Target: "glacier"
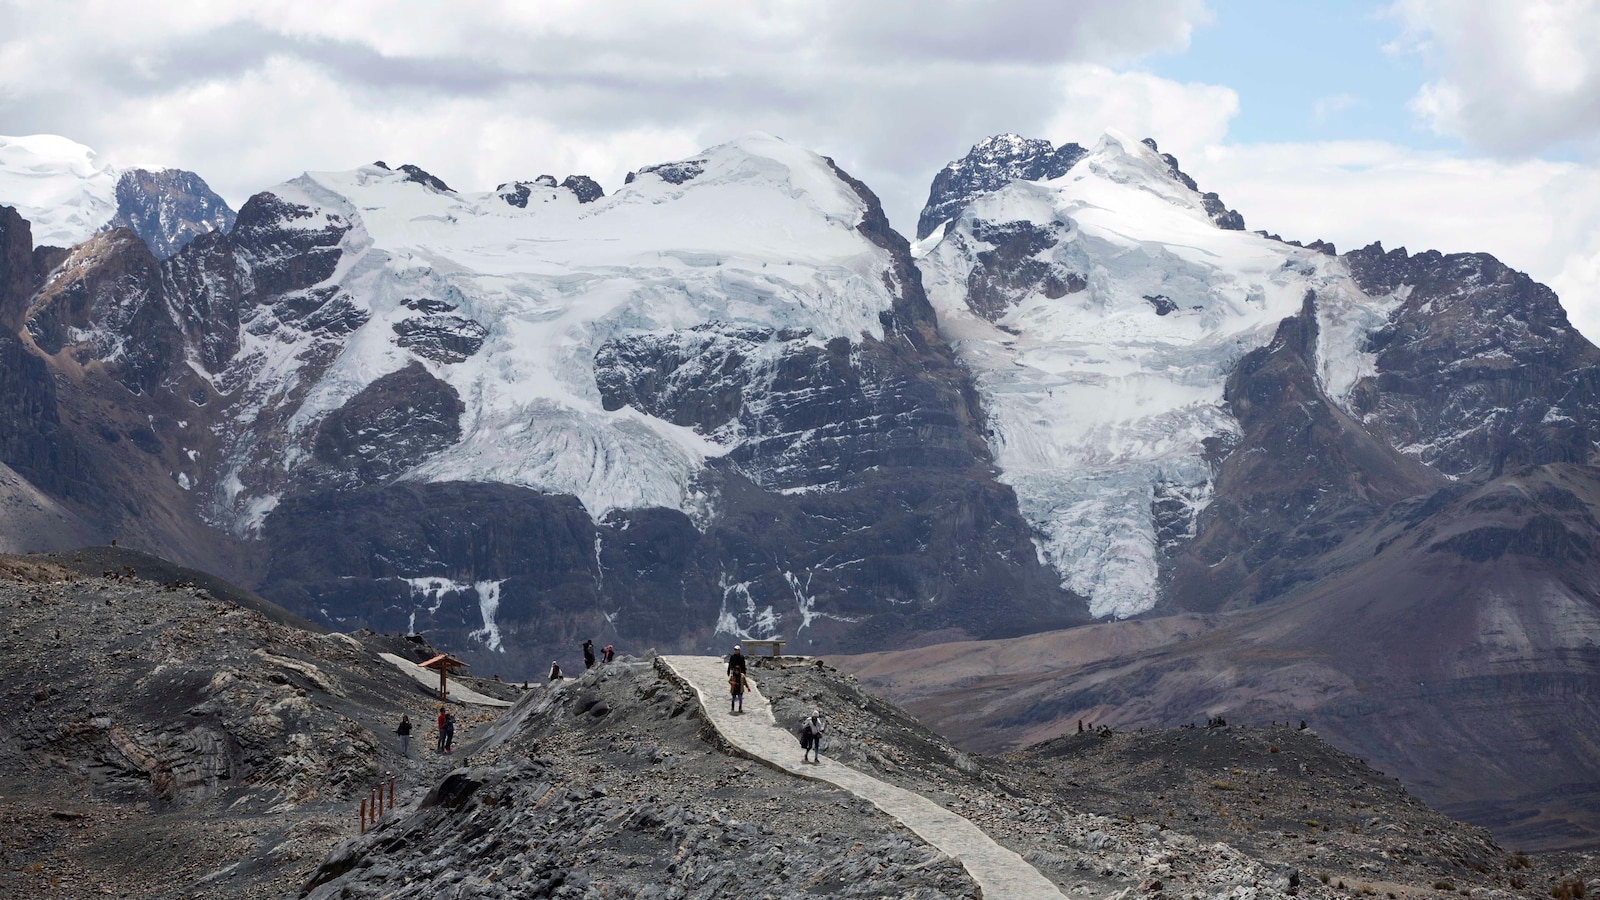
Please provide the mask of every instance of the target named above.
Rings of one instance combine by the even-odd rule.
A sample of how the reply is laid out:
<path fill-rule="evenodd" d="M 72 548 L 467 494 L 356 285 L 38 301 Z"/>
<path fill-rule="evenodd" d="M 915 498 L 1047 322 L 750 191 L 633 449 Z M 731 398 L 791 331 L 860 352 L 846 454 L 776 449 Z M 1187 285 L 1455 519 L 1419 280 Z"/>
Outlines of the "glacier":
<path fill-rule="evenodd" d="M 1022 512 L 1036 531 L 1039 555 L 1062 575 L 1063 586 L 1088 598 L 1093 616 L 1125 617 L 1152 609 L 1160 598 L 1160 526 L 1152 509 L 1161 494 L 1181 496 L 1190 529 L 1209 494 L 1208 440 L 1228 441 L 1238 429 L 1222 398 L 1228 374 L 1244 354 L 1271 341 L 1280 319 L 1298 313 L 1309 294 L 1314 299 L 1320 331 L 1317 365 L 1326 393 L 1344 404 L 1358 379 L 1374 370 L 1364 342 L 1399 300 L 1365 296 L 1338 258 L 1254 233 L 1219 228 L 1201 196 L 1151 146 L 1110 131 L 1062 176 L 1038 181 L 1019 180 L 977 198 L 914 247 L 943 333 L 974 373 L 989 419 L 990 441 L 1002 479 L 1016 489 Z"/>
<path fill-rule="evenodd" d="M 223 483 L 238 487 L 218 494 L 213 517 L 249 534 L 272 507 L 275 479 L 253 474 L 269 457 L 285 471 L 305 463 L 318 423 L 378 378 L 417 362 L 454 389 L 464 403 L 461 440 L 420 462 L 405 478 L 426 481 L 492 481 L 575 495 L 596 519 L 615 509 L 667 506 L 703 519 L 709 500 L 695 483 L 708 459 L 724 455 L 746 437 L 733 428 L 707 434 L 628 408 L 605 410 L 595 377 L 595 355 L 613 338 L 708 327 L 781 331 L 818 347 L 835 338 L 883 337 L 881 317 L 896 297 L 882 274 L 893 266 L 889 254 L 856 231 L 867 205 L 823 157 L 768 135 L 752 133 L 678 163 L 646 168 L 612 195 L 586 199 L 549 179 L 516 183 L 515 190 L 459 194 L 430 179 L 375 163 L 348 172 L 310 172 L 267 192 L 292 209 L 280 226 L 338 233 L 339 263 L 325 281 L 305 292 L 336 291 L 354 329 L 334 340 L 264 307 L 248 312 L 237 354 L 221 368 L 197 363 L 220 392 L 240 390 L 235 442 Z M 253 425 L 271 408 L 285 412 L 284 436 L 264 442 Z M 454 344 L 423 353 L 406 341 L 414 335 L 442 335 Z M 321 351 L 333 356 L 321 372 L 307 363 Z"/>

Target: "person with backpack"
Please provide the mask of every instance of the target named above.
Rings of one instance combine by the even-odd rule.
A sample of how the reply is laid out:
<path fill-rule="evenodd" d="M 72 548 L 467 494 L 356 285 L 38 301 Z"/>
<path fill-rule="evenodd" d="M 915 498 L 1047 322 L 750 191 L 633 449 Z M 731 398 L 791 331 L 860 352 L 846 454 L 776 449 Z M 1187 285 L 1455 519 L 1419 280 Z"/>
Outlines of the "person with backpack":
<path fill-rule="evenodd" d="M 801 729 L 801 743 L 803 750 L 803 761 L 809 761 L 820 764 L 820 753 L 826 724 L 819 710 L 814 709 L 812 713 L 804 722 Z"/>
<path fill-rule="evenodd" d="M 396 732 L 399 737 L 400 746 L 403 756 L 409 756 L 409 747 L 412 725 L 408 715 L 403 714 L 402 719 L 397 728 Z"/>
<path fill-rule="evenodd" d="M 729 678 L 730 694 L 730 714 L 742 713 L 742 701 L 748 685 L 745 675 L 742 671 L 730 674 Z"/>
<path fill-rule="evenodd" d="M 609 644 L 603 648 L 603 653 L 602 658 L 603 662 L 608 664 L 613 662 L 614 658 L 614 646 Z"/>
<path fill-rule="evenodd" d="M 590 669 L 595 665 L 596 659 L 594 647 L 592 640 L 585 640 L 582 645 L 582 653 L 586 669 Z"/>
<path fill-rule="evenodd" d="M 436 752 L 443 753 L 445 749 L 445 727 L 447 715 L 445 706 L 441 705 L 438 710 L 437 719 Z"/>
<path fill-rule="evenodd" d="M 553 661 L 551 665 L 548 681 L 552 682 L 562 680 L 564 676 L 558 663 Z"/>
<path fill-rule="evenodd" d="M 443 752 L 447 754 L 453 753 L 453 740 L 455 729 L 456 720 L 453 713 L 448 713 L 445 718 L 443 730 Z"/>

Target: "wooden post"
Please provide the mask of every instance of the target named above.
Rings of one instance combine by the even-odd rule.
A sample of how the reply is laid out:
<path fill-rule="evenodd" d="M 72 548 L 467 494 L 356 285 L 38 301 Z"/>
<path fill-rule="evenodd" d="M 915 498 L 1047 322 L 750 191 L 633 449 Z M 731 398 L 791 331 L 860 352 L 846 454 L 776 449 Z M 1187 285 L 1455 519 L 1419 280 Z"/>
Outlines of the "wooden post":
<path fill-rule="evenodd" d="M 395 777 L 391 775 L 389 782 L 389 800 L 388 807 L 391 812 L 394 809 L 395 801 Z"/>
<path fill-rule="evenodd" d="M 443 664 L 440 668 L 440 697 L 441 701 L 447 701 L 448 697 L 447 688 L 448 666 Z"/>
<path fill-rule="evenodd" d="M 360 831 L 364 834 L 367 823 L 367 804 L 368 802 L 366 798 L 362 798 L 361 803 L 361 809 L 360 813 L 361 817 L 361 826 Z"/>

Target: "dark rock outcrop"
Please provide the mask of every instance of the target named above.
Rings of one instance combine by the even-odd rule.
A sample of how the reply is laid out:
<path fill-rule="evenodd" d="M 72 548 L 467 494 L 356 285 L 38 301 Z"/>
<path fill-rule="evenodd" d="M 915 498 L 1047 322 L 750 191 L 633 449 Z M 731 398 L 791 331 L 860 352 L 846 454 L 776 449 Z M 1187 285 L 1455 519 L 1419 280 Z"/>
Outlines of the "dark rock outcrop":
<path fill-rule="evenodd" d="M 640 175 L 653 174 L 669 184 L 680 185 L 704 173 L 704 160 L 687 160 L 644 166 L 636 172 L 629 172 L 625 179 L 625 184 L 632 184 Z"/>
<path fill-rule="evenodd" d="M 173 169 L 156 170 L 133 169 L 123 173 L 116 187 L 117 211 L 108 228 L 126 227 L 140 237 L 158 259 L 166 259 L 174 255 L 195 238 L 203 234 L 229 231 L 237 217 L 234 211 L 196 173 Z"/>
<path fill-rule="evenodd" d="M 415 466 L 429 455 L 453 444 L 460 439 L 460 416 L 464 408 L 455 389 L 428 373 L 420 363 L 413 362 L 403 369 L 378 378 L 322 420 L 313 447 L 313 458 L 325 468 L 316 480 L 341 486 L 379 484 Z"/>
<path fill-rule="evenodd" d="M 445 182 L 415 165 L 409 164 L 404 164 L 399 167 L 399 171 L 405 174 L 407 181 L 417 183 L 440 192 L 454 193 Z"/>
<path fill-rule="evenodd" d="M 1060 177 L 1089 151 L 1077 144 L 1068 142 L 1057 149 L 1045 140 L 1023 138 L 1014 134 L 1004 134 L 985 139 L 972 147 L 967 156 L 946 166 L 934 179 L 928 199 L 919 217 L 917 235 L 919 240 L 928 236 L 942 223 L 954 217 L 977 196 L 995 191 L 1016 180 L 1036 181 Z"/>
<path fill-rule="evenodd" d="M 343 218 L 329 213 L 321 222 L 308 222 L 316 215 L 311 209 L 291 203 L 268 192 L 254 195 L 242 208 L 231 233 L 203 235 L 163 266 L 163 280 L 188 343 L 198 349 L 202 363 L 212 372 L 221 372 L 238 352 L 241 323 L 256 322 L 260 306 L 269 305 L 284 295 L 307 291 L 331 276 L 342 255 L 338 245 L 351 226 Z M 337 295 L 327 292 L 312 292 L 289 298 L 282 307 L 280 321 L 308 319 L 311 328 L 324 323 L 312 314 Z M 337 307 L 325 318 L 336 324 L 340 318 Z M 261 320 L 256 327 L 270 329 L 274 323 Z"/>
<path fill-rule="evenodd" d="M 535 188 L 551 189 L 559 187 L 568 190 L 582 203 L 589 203 L 604 197 L 604 191 L 594 179 L 584 175 L 570 175 L 558 184 L 553 175 L 541 175 L 532 182 L 517 181 L 498 185 L 496 189 L 497 194 L 509 205 L 525 209 Z"/>
<path fill-rule="evenodd" d="M 979 251 L 976 255 L 977 264 L 968 276 L 968 305 L 976 313 L 992 322 L 1002 318 L 1024 297 L 1037 293 L 1053 300 L 1087 289 L 1087 281 L 1081 276 L 1039 255 L 1059 244 L 1062 226 L 1042 227 L 1026 221 L 999 223 L 974 220 L 972 237 L 991 245 L 990 249 Z"/>
<path fill-rule="evenodd" d="M 582 175 L 570 175 L 560 183 L 562 187 L 570 191 L 576 196 L 580 203 L 589 203 L 601 198 L 605 195 L 598 182 L 588 176 Z"/>
<path fill-rule="evenodd" d="M 488 334 L 488 329 L 474 320 L 454 315 L 425 315 L 396 322 L 392 327 L 397 336 L 396 343 L 427 359 L 443 363 L 459 363 L 479 352 Z"/>
<path fill-rule="evenodd" d="M 1352 409 L 1375 434 L 1446 474 L 1459 477 L 1493 475 L 1525 465 L 1555 462 L 1595 463 L 1600 417 L 1600 351 L 1571 326 L 1554 292 L 1486 254 L 1441 254 L 1433 250 L 1411 256 L 1403 248 L 1388 252 L 1377 243 L 1344 255 L 1363 290 L 1378 297 L 1406 288 L 1407 294 L 1386 325 L 1371 336 L 1369 349 L 1377 355 L 1377 375 L 1359 382 L 1352 396 Z"/>
<path fill-rule="evenodd" d="M 121 228 L 101 233 L 74 248 L 31 302 L 25 327 L 39 349 L 50 356 L 67 350 L 77 366 L 99 363 L 123 386 L 136 394 L 156 391 L 183 356 L 183 339 L 166 308 L 158 262 L 142 240 L 131 230 Z"/>

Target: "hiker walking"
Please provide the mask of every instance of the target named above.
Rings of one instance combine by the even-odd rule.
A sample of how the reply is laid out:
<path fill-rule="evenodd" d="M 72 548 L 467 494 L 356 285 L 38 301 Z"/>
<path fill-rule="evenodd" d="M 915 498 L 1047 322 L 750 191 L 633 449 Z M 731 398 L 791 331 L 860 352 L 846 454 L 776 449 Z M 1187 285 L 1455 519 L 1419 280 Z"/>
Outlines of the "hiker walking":
<path fill-rule="evenodd" d="M 741 671 L 730 674 L 729 678 L 730 696 L 730 713 L 742 713 L 742 703 L 743 697 L 748 687 L 748 683 L 745 674 Z"/>
<path fill-rule="evenodd" d="M 403 714 L 402 719 L 396 730 L 399 740 L 401 751 L 403 756 L 409 756 L 409 746 L 412 728 L 412 725 L 408 715 Z"/>
<path fill-rule="evenodd" d="M 557 662 L 553 661 L 551 667 L 548 679 L 551 682 L 563 679 L 563 675 L 559 665 Z"/>
<path fill-rule="evenodd" d="M 824 733 L 826 729 L 826 724 L 819 710 L 814 709 L 810 716 L 804 721 L 801 731 L 801 743 L 803 750 L 803 761 L 811 761 L 815 763 L 820 763 L 820 752 Z"/>
<path fill-rule="evenodd" d="M 590 670 L 595 664 L 596 660 L 593 642 L 592 640 L 585 640 L 582 645 L 583 658 L 585 663 L 585 668 Z"/>
<path fill-rule="evenodd" d="M 746 659 L 742 652 L 742 645 L 736 644 L 733 649 L 733 653 L 728 657 L 728 673 L 730 677 L 736 672 L 741 675 L 744 675 L 746 671 Z"/>
<path fill-rule="evenodd" d="M 445 729 L 447 717 L 446 708 L 442 705 L 438 709 L 437 719 L 436 752 L 444 753 L 445 745 Z"/>
<path fill-rule="evenodd" d="M 443 752 L 449 754 L 453 752 L 453 740 L 455 729 L 456 720 L 453 713 L 448 713 L 445 717 L 442 734 L 443 738 Z"/>
<path fill-rule="evenodd" d="M 603 648 L 603 654 L 602 658 L 603 662 L 608 664 L 612 662 L 614 658 L 614 646 L 609 644 Z"/>

